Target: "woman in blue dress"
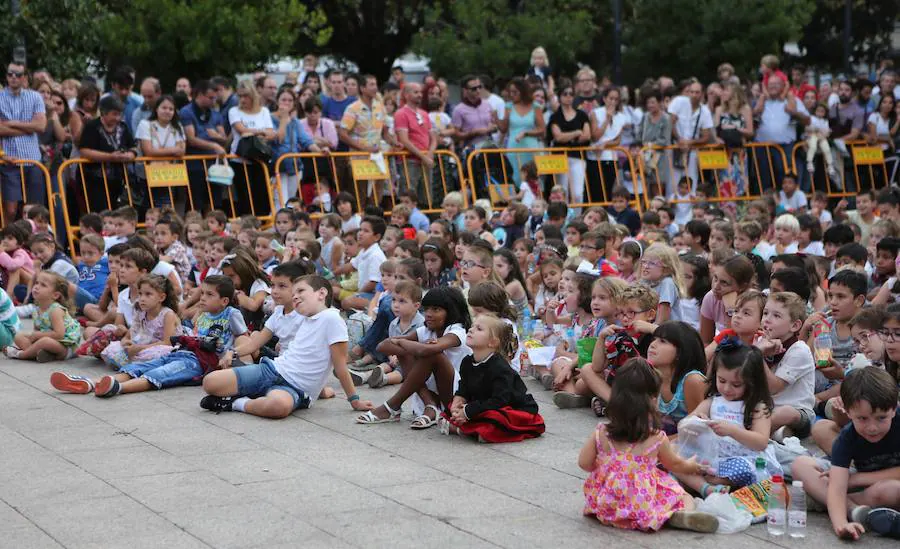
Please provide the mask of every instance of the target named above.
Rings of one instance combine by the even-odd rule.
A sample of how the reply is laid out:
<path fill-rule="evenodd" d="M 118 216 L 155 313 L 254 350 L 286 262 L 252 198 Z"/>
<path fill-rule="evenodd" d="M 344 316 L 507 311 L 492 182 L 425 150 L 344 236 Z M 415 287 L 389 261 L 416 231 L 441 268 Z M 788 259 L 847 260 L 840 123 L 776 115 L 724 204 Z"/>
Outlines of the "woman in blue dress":
<path fill-rule="evenodd" d="M 545 133 L 545 123 L 541 106 L 534 103 L 531 88 L 523 78 L 517 77 L 511 80 L 509 86 L 509 101 L 506 105 L 503 119 L 498 121 L 498 127 L 507 136 L 505 146 L 509 149 L 533 149 L 542 147 L 541 140 Z M 507 180 L 517 181 L 521 166 L 533 160 L 534 152 L 506 152 L 513 173 L 506 176 Z"/>

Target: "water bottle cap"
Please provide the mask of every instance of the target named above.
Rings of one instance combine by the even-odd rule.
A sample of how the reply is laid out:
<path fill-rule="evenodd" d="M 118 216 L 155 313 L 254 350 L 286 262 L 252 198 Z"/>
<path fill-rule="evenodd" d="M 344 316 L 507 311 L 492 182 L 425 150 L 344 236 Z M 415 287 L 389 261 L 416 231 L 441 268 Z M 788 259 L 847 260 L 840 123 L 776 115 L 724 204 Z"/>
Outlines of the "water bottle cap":
<path fill-rule="evenodd" d="M 780 475 L 776 474 L 771 477 L 772 482 L 777 483 L 783 483 L 784 479 L 782 475 Z"/>
<path fill-rule="evenodd" d="M 792 486 L 798 488 L 803 488 L 803 482 L 798 480 L 794 480 L 792 483 Z"/>
<path fill-rule="evenodd" d="M 766 459 L 762 457 L 757 457 L 755 461 L 755 464 L 756 468 L 766 467 Z"/>

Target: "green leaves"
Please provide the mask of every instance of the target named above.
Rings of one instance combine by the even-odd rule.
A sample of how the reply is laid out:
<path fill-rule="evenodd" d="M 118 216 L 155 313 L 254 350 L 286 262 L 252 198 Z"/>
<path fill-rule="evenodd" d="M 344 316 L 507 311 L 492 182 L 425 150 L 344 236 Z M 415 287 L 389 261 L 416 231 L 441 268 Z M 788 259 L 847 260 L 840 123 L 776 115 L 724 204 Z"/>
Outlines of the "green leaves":
<path fill-rule="evenodd" d="M 413 40 L 412 50 L 430 58 L 432 71 L 450 78 L 457 78 L 468 73 L 479 73 L 508 75 L 525 73 L 529 65 L 531 50 L 542 45 L 548 52 L 553 67 L 572 65 L 580 55 L 589 51 L 594 32 L 589 3 L 585 5 L 563 0 L 543 0 L 539 2 L 511 2 L 507 0 L 456 0 L 451 3 L 439 3 L 426 11 L 425 25 Z"/>

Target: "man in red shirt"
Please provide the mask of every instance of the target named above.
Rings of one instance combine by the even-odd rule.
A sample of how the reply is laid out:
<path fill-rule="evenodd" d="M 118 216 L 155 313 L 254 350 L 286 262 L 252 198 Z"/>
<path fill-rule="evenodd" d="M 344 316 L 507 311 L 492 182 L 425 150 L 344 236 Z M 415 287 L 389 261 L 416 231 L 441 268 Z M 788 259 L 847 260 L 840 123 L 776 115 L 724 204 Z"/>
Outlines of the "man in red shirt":
<path fill-rule="evenodd" d="M 405 162 L 409 188 L 415 190 L 418 196 L 424 198 L 428 201 L 427 207 L 431 208 L 434 201 L 430 194 L 431 190 L 429 185 L 430 175 L 434 166 L 434 153 L 437 143 L 437 137 L 436 132 L 432 130 L 432 126 L 426 111 L 420 108 L 422 100 L 422 89 L 419 83 L 406 83 L 402 91 L 406 104 L 394 114 L 395 131 L 402 148 L 410 154 Z"/>
<path fill-rule="evenodd" d="M 802 99 L 807 91 L 811 91 L 816 92 L 816 88 L 807 82 L 806 67 L 801 64 L 796 64 L 791 69 L 791 84 L 790 91 L 797 99 Z"/>

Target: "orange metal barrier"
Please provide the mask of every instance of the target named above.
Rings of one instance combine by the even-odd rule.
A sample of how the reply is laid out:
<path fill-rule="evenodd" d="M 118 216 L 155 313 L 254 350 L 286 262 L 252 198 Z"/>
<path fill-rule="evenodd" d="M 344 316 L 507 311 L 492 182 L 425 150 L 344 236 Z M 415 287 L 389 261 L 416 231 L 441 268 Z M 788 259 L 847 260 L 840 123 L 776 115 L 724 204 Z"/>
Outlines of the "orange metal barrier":
<path fill-rule="evenodd" d="M 477 196 L 489 198 L 493 206 L 498 201 L 508 202 L 510 197 L 518 191 L 520 180 L 519 170 L 512 167 L 533 160 L 537 167 L 538 175 L 552 175 L 554 185 L 561 185 L 560 180 L 568 184 L 570 178 L 578 185 L 580 176 L 583 176 L 584 193 L 582 201 L 572 200 L 569 186 L 563 185 L 569 198 L 569 206 L 576 207 L 606 206 L 611 204 L 609 192 L 616 183 L 624 180 L 626 170 L 630 175 L 635 197 L 632 203 L 638 212 L 642 211 L 641 195 L 646 196 L 646 191 L 631 154 L 626 148 L 617 147 L 571 147 L 503 149 L 505 148 L 472 150 L 467 159 L 467 171 L 472 189 Z M 577 152 L 581 174 L 570 173 L 569 152 Z M 604 151 L 615 153 L 617 159 L 600 161 L 599 157 Z M 594 154 L 598 159 L 587 158 L 588 153 Z M 624 161 L 624 166 L 619 166 L 620 160 Z"/>
<path fill-rule="evenodd" d="M 54 195 L 52 187 L 50 172 L 44 164 L 39 161 L 33 160 L 21 159 L 5 156 L 0 157 L 0 166 L 10 164 L 19 166 L 19 172 L 22 189 L 22 203 L 27 204 L 35 201 L 29 199 L 25 173 L 25 166 L 32 166 L 37 167 L 43 178 L 46 189 L 46 205 L 50 213 L 50 221 L 54 234 L 56 230 L 56 221 L 54 213 Z M 0 188 L 0 226 L 4 227 L 14 220 L 7 220 L 6 215 L 4 199 L 2 195 L 2 188 Z"/>
<path fill-rule="evenodd" d="M 781 147 L 771 143 L 749 143 L 738 149 L 730 149 L 718 144 L 709 144 L 690 148 L 691 157 L 680 167 L 675 167 L 675 156 L 682 150 L 678 145 L 660 146 L 646 146 L 641 149 L 637 162 L 643 185 L 649 192 L 645 196 L 646 204 L 654 196 L 662 195 L 671 198 L 671 190 L 677 189 L 677 177 L 679 173 L 697 177 L 698 189 L 711 182 L 715 188 L 711 196 L 705 195 L 689 199 L 669 199 L 669 203 L 718 203 L 757 200 L 762 193 L 761 166 L 759 150 L 765 151 L 767 172 L 771 186 L 775 186 L 775 171 L 773 165 L 773 150 L 775 155 L 774 160 L 780 160 L 785 172 L 790 171 L 791 165 Z"/>
<path fill-rule="evenodd" d="M 209 204 L 213 204 L 213 184 L 208 181 L 208 169 L 218 158 L 239 159 L 237 155 L 189 155 L 179 158 L 139 157 L 133 161 L 123 163 L 93 162 L 83 158 L 70 159 L 63 162 L 58 171 L 59 180 L 64 182 L 67 170 L 74 169 L 82 193 L 83 203 L 79 209 L 82 214 L 102 209 L 110 209 L 125 199 L 129 205 L 134 205 L 134 201 L 146 180 L 146 190 L 149 207 L 154 207 L 154 189 L 164 189 L 168 191 L 170 203 L 175 205 L 175 195 L 172 189 L 185 188 L 188 200 L 187 209 L 194 210 L 194 198 L 191 193 L 187 165 L 188 160 L 202 162 Z M 262 181 L 252 181 L 249 164 L 229 163 L 236 172 L 234 180 L 238 179 L 238 170 L 243 170 L 250 214 L 260 219 L 264 227 L 274 223 L 275 209 L 267 166 L 262 163 L 257 163 L 263 174 Z M 77 219 L 73 225 L 68 212 L 68 198 L 63 191 L 59 196 L 62 203 L 70 250 L 74 250 L 75 236 L 79 229 Z M 110 169 L 121 170 L 122 177 L 120 195 L 110 196 Z M 230 204 L 231 218 L 238 217 L 235 194 L 237 182 L 230 186 L 217 186 L 222 189 L 228 189 L 226 195 Z M 254 200 L 256 193 L 265 192 L 265 199 L 269 212 L 257 212 L 255 204 L 263 199 Z M 137 176 L 127 168 L 142 165 L 145 175 L 139 188 L 135 186 Z M 100 204 L 91 204 L 98 195 L 88 191 L 89 184 L 102 184 L 102 193 L 99 193 Z M 99 167 L 99 174 L 93 173 L 86 175 L 85 170 Z"/>
<path fill-rule="evenodd" d="M 372 181 L 385 181 L 391 208 L 397 203 L 396 193 L 406 189 L 416 191 L 420 204 L 424 204 L 423 213 L 438 213 L 442 211 L 441 201 L 449 192 L 458 191 L 462 194 L 464 206 L 468 206 L 469 200 L 462 171 L 462 162 L 453 152 L 445 150 L 436 150 L 434 157 L 434 165 L 430 172 L 417 162 L 413 162 L 410 153 L 403 151 L 384 152 L 386 173 L 382 171 L 370 158 L 369 153 L 359 152 L 306 153 L 290 153 L 283 155 L 276 160 L 274 168 L 276 190 L 280 193 L 282 178 L 282 166 L 289 161 L 294 163 L 295 173 L 299 173 L 299 164 L 305 159 L 312 159 L 312 183 L 316 185 L 315 195 L 321 196 L 320 183 L 326 183 L 330 191 L 337 193 L 344 191 L 354 194 L 360 211 L 368 198 L 368 183 Z M 327 160 L 330 173 L 322 174 L 317 159 Z M 312 214 L 316 218 L 324 214 L 322 201 L 318 201 L 319 211 Z M 309 173 L 304 173 L 302 185 L 310 185 Z M 376 202 L 382 205 L 384 193 Z M 422 174 L 421 188 L 417 171 Z M 436 185 L 440 177 L 440 186 Z"/>
<path fill-rule="evenodd" d="M 883 152 L 879 146 L 871 146 L 863 140 L 845 142 L 851 153 L 851 169 L 853 173 L 854 186 L 848 186 L 847 173 L 842 158 L 832 144 L 830 153 L 834 162 L 841 162 L 840 167 L 836 168 L 840 176 L 840 181 L 833 181 L 826 168 L 824 160 L 816 164 L 817 168 L 810 181 L 811 189 L 815 191 L 822 191 L 821 186 L 816 182 L 824 182 L 827 196 L 837 198 L 855 196 L 862 190 L 875 190 L 889 186 L 889 177 Z M 792 170 L 795 175 L 800 175 L 797 164 L 798 153 L 801 149 L 806 150 L 806 144 L 803 140 L 795 144 L 792 151 L 793 166 Z M 860 179 L 860 169 L 868 173 L 868 177 L 864 178 L 867 185 L 862 185 Z M 879 186 L 879 179 L 876 175 L 880 173 L 881 177 Z M 820 158 L 818 152 L 816 158 Z"/>

